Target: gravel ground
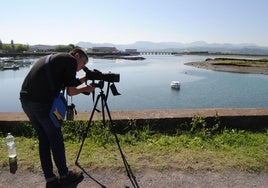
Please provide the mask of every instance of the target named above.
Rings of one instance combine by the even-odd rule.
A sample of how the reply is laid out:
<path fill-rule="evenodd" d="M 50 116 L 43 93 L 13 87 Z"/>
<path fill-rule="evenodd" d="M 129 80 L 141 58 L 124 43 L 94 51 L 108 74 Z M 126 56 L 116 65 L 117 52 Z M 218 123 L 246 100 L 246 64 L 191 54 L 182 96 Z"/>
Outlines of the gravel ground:
<path fill-rule="evenodd" d="M 234 171 L 217 172 L 205 171 L 189 171 L 165 170 L 161 172 L 149 169 L 144 169 L 143 171 L 135 174 L 139 187 L 154 188 L 174 187 L 189 188 L 189 187 L 212 188 L 216 187 L 219 188 L 226 187 L 247 188 L 251 188 L 255 187 L 260 188 L 268 187 L 268 173 L 253 173 Z M 109 188 L 133 187 L 124 171 L 119 171 L 108 169 L 96 169 L 98 170 L 87 171 L 87 174 L 84 173 L 84 180 L 78 184 L 77 183 L 67 187 L 70 188 L 77 187 L 80 188 L 85 188 L 89 187 L 94 188 L 105 186 Z M 16 174 L 12 174 L 7 171 L 2 171 L 0 174 L 0 187 L 11 188 L 26 188 L 34 188 L 45 187 L 44 179 L 41 173 L 23 172 L 18 171 Z"/>

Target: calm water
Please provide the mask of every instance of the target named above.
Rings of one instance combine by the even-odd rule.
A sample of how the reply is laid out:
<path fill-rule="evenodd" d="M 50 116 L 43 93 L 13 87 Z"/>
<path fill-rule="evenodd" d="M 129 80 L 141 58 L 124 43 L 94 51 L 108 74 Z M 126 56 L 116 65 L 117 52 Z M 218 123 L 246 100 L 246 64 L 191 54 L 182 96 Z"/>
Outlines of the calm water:
<path fill-rule="evenodd" d="M 87 66 L 91 69 L 98 69 L 104 72 L 120 73 L 120 82 L 116 84 L 118 90 L 122 95 L 118 96 L 114 96 L 110 93 L 108 99 L 108 103 L 110 110 L 127 110 L 150 109 L 168 109 L 191 108 L 210 108 L 233 107 L 247 108 L 254 107 L 268 107 L 268 75 L 244 74 L 219 72 L 200 69 L 183 65 L 187 62 L 206 60 L 207 56 L 144 56 L 146 60 L 140 61 L 116 60 L 90 59 Z M 19 100 L 19 91 L 23 80 L 30 68 L 22 68 L 17 71 L 0 71 L 0 78 L 1 95 L 0 100 L 0 111 L 5 112 L 17 112 L 22 111 Z M 92 110 L 93 105 L 92 96 L 79 95 L 72 98 L 78 111 Z M 179 80 L 181 83 L 181 90 L 172 90 L 169 85 L 172 80 Z M 77 75 L 83 75 L 84 71 L 80 71 Z M 96 89 L 96 96 L 100 90 Z"/>

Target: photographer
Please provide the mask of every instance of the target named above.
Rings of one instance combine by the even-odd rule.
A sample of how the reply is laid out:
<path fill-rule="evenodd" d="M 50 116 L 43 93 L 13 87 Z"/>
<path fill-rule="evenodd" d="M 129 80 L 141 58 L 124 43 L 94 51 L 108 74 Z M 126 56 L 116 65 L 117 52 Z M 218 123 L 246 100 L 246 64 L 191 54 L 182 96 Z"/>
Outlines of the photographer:
<path fill-rule="evenodd" d="M 83 93 L 91 93 L 94 89 L 94 87 L 85 85 L 79 86 L 86 81 L 86 77 L 76 78 L 76 72 L 77 72 L 84 68 L 88 61 L 88 57 L 85 51 L 80 48 L 75 48 L 68 53 L 60 53 L 51 55 L 48 63 L 46 63 L 46 57 L 40 58 L 33 66 L 25 78 L 20 91 L 20 98 L 23 109 L 37 133 L 39 144 L 39 152 L 42 169 L 46 180 L 46 187 L 56 187 L 62 184 L 66 185 L 83 179 L 83 175 L 82 172 L 77 172 L 69 170 L 66 163 L 65 148 L 61 128 L 55 127 L 49 116 L 49 112 L 54 98 L 58 95 L 60 91 L 67 87 L 67 93 L 71 96 Z M 47 70 L 49 70 L 51 74 L 51 80 L 54 84 L 54 93 L 51 89 L 49 78 L 48 80 Z M 54 173 L 52 159 L 51 155 L 52 155 L 59 174 L 59 179 Z"/>

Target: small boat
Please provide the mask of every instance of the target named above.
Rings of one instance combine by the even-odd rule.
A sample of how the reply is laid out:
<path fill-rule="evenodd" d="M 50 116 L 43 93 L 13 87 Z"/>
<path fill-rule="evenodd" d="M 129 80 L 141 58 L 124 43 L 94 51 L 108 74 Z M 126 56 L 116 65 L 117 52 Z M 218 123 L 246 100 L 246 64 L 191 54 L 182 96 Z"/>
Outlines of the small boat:
<path fill-rule="evenodd" d="M 19 68 L 19 66 L 13 65 L 11 66 L 5 66 L 1 69 L 4 70 L 18 70 Z"/>
<path fill-rule="evenodd" d="M 178 81 L 172 81 L 170 84 L 171 88 L 176 89 L 180 89 L 180 82 Z"/>

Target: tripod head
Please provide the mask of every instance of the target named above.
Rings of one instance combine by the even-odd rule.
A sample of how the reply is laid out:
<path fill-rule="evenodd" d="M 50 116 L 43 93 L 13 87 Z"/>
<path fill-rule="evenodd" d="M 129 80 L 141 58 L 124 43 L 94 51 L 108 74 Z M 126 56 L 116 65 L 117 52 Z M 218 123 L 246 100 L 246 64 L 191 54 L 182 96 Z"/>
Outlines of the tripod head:
<path fill-rule="evenodd" d="M 108 93 L 110 87 L 112 93 L 114 96 L 121 95 L 118 91 L 114 83 L 108 82 L 106 83 L 108 84 L 106 89 L 107 89 L 106 93 Z M 105 83 L 103 80 L 101 80 L 97 83 L 93 82 L 89 85 L 91 85 L 96 88 L 98 88 L 102 91 L 104 87 Z"/>

